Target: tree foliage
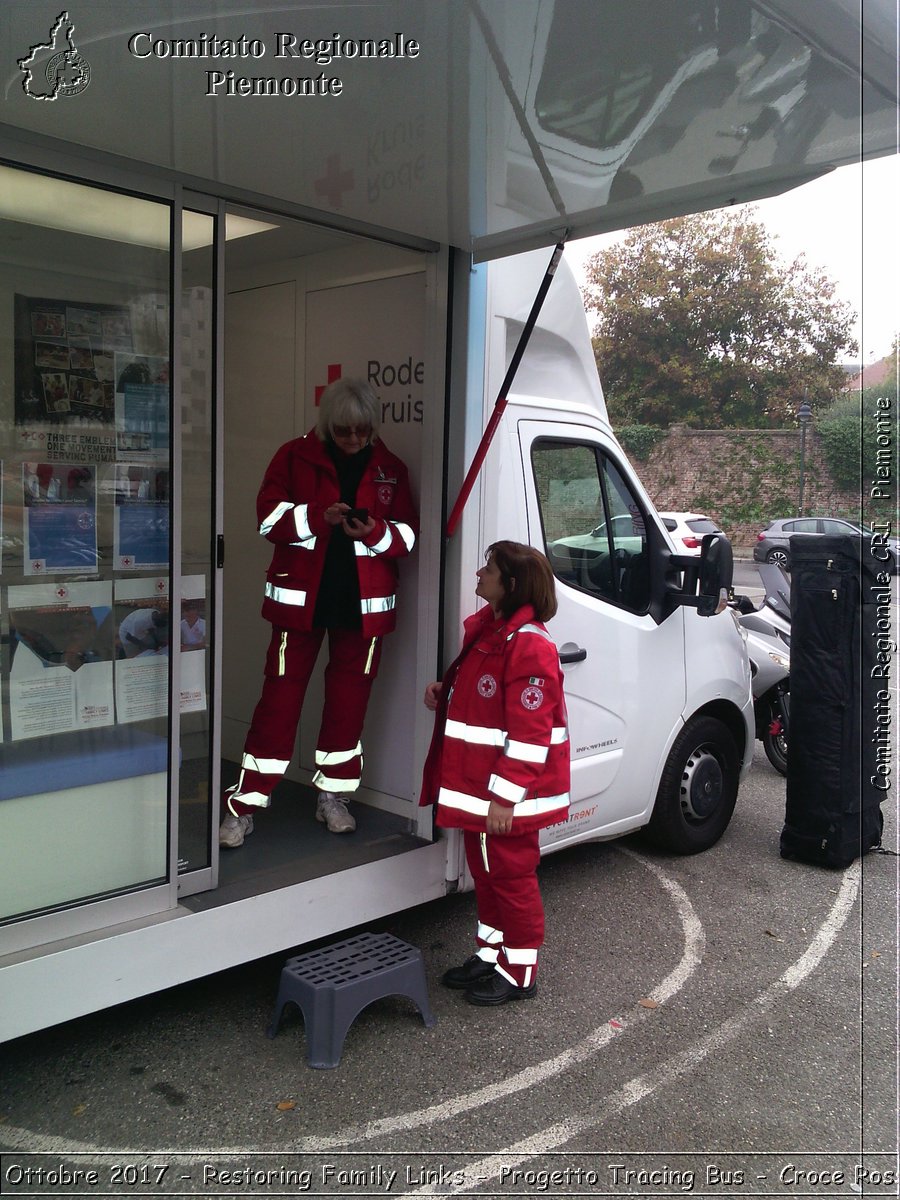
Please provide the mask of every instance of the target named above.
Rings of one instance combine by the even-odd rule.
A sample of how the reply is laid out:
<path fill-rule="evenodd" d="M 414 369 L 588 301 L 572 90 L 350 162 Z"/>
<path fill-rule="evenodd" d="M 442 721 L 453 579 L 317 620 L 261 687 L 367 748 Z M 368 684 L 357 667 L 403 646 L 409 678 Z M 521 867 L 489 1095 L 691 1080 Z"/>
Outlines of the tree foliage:
<path fill-rule="evenodd" d="M 829 403 L 845 379 L 840 361 L 857 353 L 851 332 L 854 315 L 849 305 L 835 298 L 835 285 L 821 269 L 808 267 L 802 255 L 788 265 L 778 256 L 768 232 L 750 209 L 748 216 L 727 212 L 697 214 L 634 228 L 622 244 L 595 255 L 588 263 L 585 305 L 598 316 L 594 336 L 595 354 L 613 422 L 618 425 L 683 423 L 696 427 L 779 427 L 791 423 L 798 405 L 805 397 L 813 408 Z"/>
<path fill-rule="evenodd" d="M 868 496 L 874 502 L 879 496 L 890 501 L 896 495 L 897 425 L 898 394 L 896 374 L 886 385 L 871 387 L 842 396 L 824 411 L 817 425 L 825 458 L 832 476 L 839 486 Z M 882 478 L 878 468 L 886 462 L 890 468 L 887 479 L 880 488 L 874 487 Z"/>

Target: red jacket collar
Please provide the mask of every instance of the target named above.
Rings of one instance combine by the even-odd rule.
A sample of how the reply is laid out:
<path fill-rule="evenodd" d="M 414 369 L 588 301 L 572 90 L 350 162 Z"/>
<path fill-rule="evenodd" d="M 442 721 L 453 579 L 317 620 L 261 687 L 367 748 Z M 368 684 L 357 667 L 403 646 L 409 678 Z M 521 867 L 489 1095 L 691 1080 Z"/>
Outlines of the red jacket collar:
<path fill-rule="evenodd" d="M 464 621 L 464 645 L 469 645 L 479 638 L 486 637 L 493 641 L 504 642 L 523 625 L 536 619 L 532 605 L 524 605 L 507 618 L 496 618 L 488 604 Z"/>

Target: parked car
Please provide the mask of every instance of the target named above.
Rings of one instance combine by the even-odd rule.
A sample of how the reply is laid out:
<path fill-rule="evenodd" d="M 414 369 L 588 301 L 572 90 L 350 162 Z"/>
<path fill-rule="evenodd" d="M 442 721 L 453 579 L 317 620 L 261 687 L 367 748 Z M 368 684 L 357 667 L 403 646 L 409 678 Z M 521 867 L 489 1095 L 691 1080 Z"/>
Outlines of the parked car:
<path fill-rule="evenodd" d="M 752 557 L 755 561 L 775 564 L 790 571 L 790 537 L 795 534 L 833 535 L 846 534 L 860 534 L 871 538 L 874 532 L 868 527 L 842 518 L 808 517 L 807 518 L 779 519 L 772 521 L 769 526 L 758 534 Z M 883 559 L 879 553 L 879 562 L 883 562 L 884 569 L 892 573 L 897 571 L 900 560 L 900 540 L 896 537 L 887 537 L 885 541 Z"/>
<path fill-rule="evenodd" d="M 660 516 L 665 527 L 672 536 L 678 553 L 696 556 L 700 556 L 703 536 L 708 533 L 721 533 L 721 529 L 707 516 L 691 512 L 660 512 Z"/>

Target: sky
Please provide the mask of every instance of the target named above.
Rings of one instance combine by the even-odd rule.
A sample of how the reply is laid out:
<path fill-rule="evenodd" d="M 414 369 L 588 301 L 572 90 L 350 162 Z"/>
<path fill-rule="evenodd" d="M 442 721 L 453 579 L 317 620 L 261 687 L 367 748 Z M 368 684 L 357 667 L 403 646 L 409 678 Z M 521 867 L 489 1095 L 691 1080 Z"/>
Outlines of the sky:
<path fill-rule="evenodd" d="M 892 156 L 841 168 L 826 176 L 775 198 L 756 202 L 757 215 L 773 236 L 776 250 L 788 264 L 803 252 L 810 267 L 821 267 L 837 285 L 837 296 L 849 303 L 858 317 L 853 333 L 861 348 L 857 360 L 868 365 L 889 354 L 894 334 L 900 327 L 900 220 L 900 157 Z M 623 240 L 625 231 L 571 242 L 564 253 L 580 284 L 584 282 L 584 265 L 590 256 Z"/>

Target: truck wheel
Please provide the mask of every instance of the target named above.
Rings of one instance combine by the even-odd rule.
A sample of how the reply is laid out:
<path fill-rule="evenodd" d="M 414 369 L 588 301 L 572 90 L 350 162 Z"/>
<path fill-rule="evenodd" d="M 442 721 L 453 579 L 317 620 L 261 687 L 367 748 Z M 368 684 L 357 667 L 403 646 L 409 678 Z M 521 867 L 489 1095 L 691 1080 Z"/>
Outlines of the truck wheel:
<path fill-rule="evenodd" d="M 713 717 L 694 717 L 676 738 L 662 775 L 651 819 L 646 829 L 647 836 L 659 848 L 676 854 L 692 854 L 708 849 L 719 839 L 727 827 L 735 806 L 739 777 L 739 757 L 733 738 L 725 725 Z"/>

